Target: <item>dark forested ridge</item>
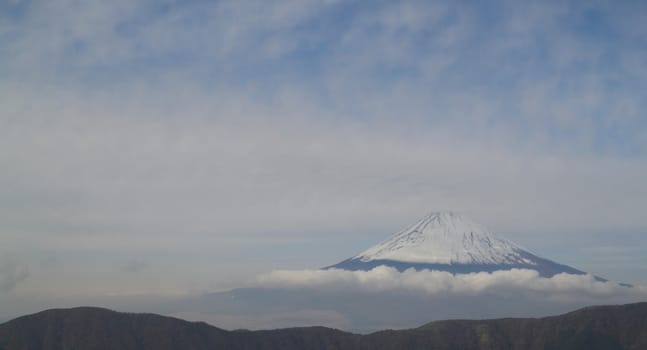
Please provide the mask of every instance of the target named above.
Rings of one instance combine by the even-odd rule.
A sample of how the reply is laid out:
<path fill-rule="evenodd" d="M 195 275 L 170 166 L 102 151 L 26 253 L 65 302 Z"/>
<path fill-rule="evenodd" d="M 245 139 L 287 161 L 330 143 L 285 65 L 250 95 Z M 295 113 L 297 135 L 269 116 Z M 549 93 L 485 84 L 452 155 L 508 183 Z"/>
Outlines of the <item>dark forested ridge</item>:
<path fill-rule="evenodd" d="M 139 314 L 121 313 L 99 308 L 87 307 L 49 310 L 15 319 L 0 325 L 0 350 L 35 349 L 55 350 L 60 349 L 72 350 L 135 349 L 265 349 L 269 350 L 348 349 L 462 349 L 521 349 L 525 350 L 540 349 L 606 349 L 647 349 L 647 302 L 627 305 L 590 307 L 559 316 L 534 319 L 456 320 L 433 322 L 415 329 L 383 331 L 367 335 L 359 335 L 322 327 L 293 328 L 261 331 L 226 331 L 201 322 L 189 322 L 179 319 L 151 314 Z"/>

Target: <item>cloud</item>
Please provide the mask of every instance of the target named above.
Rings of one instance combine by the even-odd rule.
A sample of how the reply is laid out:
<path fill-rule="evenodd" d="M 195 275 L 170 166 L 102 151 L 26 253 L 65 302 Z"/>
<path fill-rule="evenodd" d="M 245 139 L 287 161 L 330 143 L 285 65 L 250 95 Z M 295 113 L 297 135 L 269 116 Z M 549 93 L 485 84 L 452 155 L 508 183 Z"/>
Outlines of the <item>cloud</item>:
<path fill-rule="evenodd" d="M 175 267 L 157 280 L 205 288 L 215 279 L 257 273 L 268 267 L 326 265 L 380 239 L 431 210 L 459 210 L 527 246 L 525 239 L 540 241 L 550 254 L 568 238 L 572 247 L 595 246 L 615 241 L 644 247 L 645 234 L 628 237 L 627 232 L 645 232 L 647 221 L 643 211 L 647 198 L 646 147 L 644 57 L 642 10 L 626 5 L 537 3 L 400 1 L 396 3 L 341 1 L 242 1 L 192 2 L 51 0 L 0 5 L 0 91 L 0 228 L 4 245 L 30 256 L 63 256 L 74 260 L 78 275 L 59 269 L 55 279 L 67 287 L 114 269 L 115 256 L 141 256 L 142 251 L 157 254 L 160 264 Z M 109 275 L 96 283 L 149 290 L 151 282 L 140 278 L 120 285 Z M 620 266 L 642 279 L 635 263 Z M 32 290 L 42 290 L 42 278 L 29 280 Z M 587 254 L 578 255 L 572 263 L 591 261 Z M 644 267 L 643 251 L 635 251 Z M 232 256 L 238 248 L 246 255 Z M 177 252 L 172 258 L 161 251 Z"/>
<path fill-rule="evenodd" d="M 7 293 L 13 290 L 16 286 L 18 284 L 26 279 L 29 275 L 29 271 L 27 266 L 19 263 L 9 258 L 4 256 L 0 256 L 0 293 Z"/>
<path fill-rule="evenodd" d="M 134 273 L 139 272 L 149 267 L 148 263 L 140 259 L 131 259 L 121 267 L 121 270 L 126 272 L 130 272 Z"/>
<path fill-rule="evenodd" d="M 334 122 L 308 119 L 311 108 L 308 103 L 291 101 L 287 112 L 284 107 L 233 96 L 209 102 L 200 94 L 179 104 L 189 106 L 180 122 L 178 112 L 129 108 L 123 112 L 110 101 L 98 103 L 66 99 L 33 113 L 22 113 L 2 130 L 3 163 L 12 170 L 0 174 L 0 182 L 8 184 L 0 204 L 5 209 L 5 227 L 18 231 L 96 232 L 107 231 L 140 234 L 146 232 L 212 232 L 300 230 L 305 224 L 333 230 L 343 229 L 388 227 L 396 229 L 432 209 L 452 209 L 464 211 L 495 230 L 518 231 L 531 227 L 538 231 L 569 231 L 643 229 L 647 224 L 640 209 L 646 195 L 642 180 L 647 174 L 647 166 L 639 159 L 566 155 L 555 156 L 539 151 L 525 151 L 508 147 L 503 143 L 474 138 L 452 138 L 442 130 L 430 129 L 419 135 L 407 126 L 391 126 L 377 121 L 369 126 L 357 121 Z M 139 101 L 145 106 L 155 105 L 155 99 Z M 76 106 L 63 114 L 62 105 Z M 252 212 L 256 220 L 244 220 Z"/>
<path fill-rule="evenodd" d="M 633 133 L 643 137 L 644 90 L 621 84 L 609 89 L 607 81 L 627 81 L 634 73 L 598 60 L 618 52 L 608 40 L 593 46 L 566 18 L 583 19 L 586 7 L 546 3 L 530 6 L 495 2 L 489 12 L 500 10 L 501 22 L 481 17 L 478 5 L 417 1 L 354 6 L 351 2 L 305 1 L 296 6 L 290 1 L 227 1 L 161 5 L 152 1 L 85 2 L 53 1 L 34 4 L 7 23 L 10 40 L 0 41 L 0 49 L 7 53 L 6 76 L 0 83 L 4 119 L 2 131 L 3 165 L 13 170 L 0 176 L 7 187 L 8 228 L 24 231 L 116 231 L 134 235 L 147 231 L 250 231 L 295 232 L 306 225 L 328 230 L 363 230 L 401 225 L 432 209 L 453 209 L 467 212 L 493 229 L 519 232 L 531 227 L 537 231 L 644 230 L 647 224 L 641 211 L 647 195 L 641 181 L 647 174 L 644 157 L 617 156 L 615 152 L 644 152 Z M 607 8 L 612 26 L 618 13 Z M 35 80 L 25 79 L 25 72 L 33 72 Z M 253 211 L 256 220 L 244 220 Z"/>
<path fill-rule="evenodd" d="M 613 282 L 600 282 L 591 275 L 558 274 L 550 278 L 542 278 L 535 270 L 517 269 L 489 273 L 451 274 L 446 272 L 425 270 L 419 271 L 411 269 L 401 272 L 389 267 L 381 266 L 369 271 L 325 270 L 277 270 L 260 276 L 244 288 L 208 294 L 177 305 L 174 314 L 194 320 L 204 320 L 221 327 L 266 328 L 273 323 L 285 326 L 299 326 L 301 322 L 330 325 L 349 330 L 368 332 L 382 329 L 416 327 L 428 322 L 441 319 L 474 319 L 512 317 L 541 317 L 560 314 L 590 305 L 629 303 L 647 300 L 647 288 L 643 286 L 625 287 Z"/>
<path fill-rule="evenodd" d="M 324 270 L 279 270 L 260 276 L 257 281 L 259 286 L 273 288 L 311 288 L 333 292 L 348 291 L 353 292 L 358 291 L 366 293 L 410 292 L 432 296 L 437 295 L 482 296 L 490 294 L 499 296 L 518 295 L 541 297 L 548 300 L 559 301 L 579 300 L 583 298 L 600 301 L 606 299 L 647 297 L 647 288 L 639 285 L 629 289 L 614 282 L 599 282 L 591 275 L 575 275 L 563 273 L 549 278 L 540 277 L 538 272 L 534 270 L 522 269 L 464 274 L 453 274 L 441 271 L 424 270 L 418 271 L 410 268 L 402 273 L 391 267 L 380 266 L 368 271 L 351 271 L 334 269 Z"/>

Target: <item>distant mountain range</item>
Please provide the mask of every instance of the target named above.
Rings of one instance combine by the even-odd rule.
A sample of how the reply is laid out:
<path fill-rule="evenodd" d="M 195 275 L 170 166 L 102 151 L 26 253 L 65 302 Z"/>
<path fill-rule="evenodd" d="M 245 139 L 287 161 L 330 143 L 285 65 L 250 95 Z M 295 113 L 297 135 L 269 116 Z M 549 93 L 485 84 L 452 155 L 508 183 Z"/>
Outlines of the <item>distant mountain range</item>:
<path fill-rule="evenodd" d="M 381 265 L 393 267 L 401 271 L 411 268 L 418 270 L 428 269 L 457 273 L 490 272 L 515 268 L 537 270 L 542 277 L 551 277 L 560 273 L 582 275 L 586 272 L 535 255 L 513 242 L 490 232 L 481 225 L 461 214 L 452 212 L 433 212 L 409 227 L 397 233 L 380 243 L 355 256 L 334 265 L 326 267 L 348 270 L 370 270 Z"/>
<path fill-rule="evenodd" d="M 617 306 L 605 306 L 589 307 L 559 316 L 534 319 L 461 320 L 437 321 L 413 329 L 401 330 L 387 330 L 365 335 L 360 335 L 322 327 L 292 328 L 261 331 L 228 331 L 214 327 L 202 322 L 188 322 L 180 319 L 151 314 L 122 313 L 99 308 L 87 307 L 49 310 L 15 319 L 0 325 L 0 350 L 36 350 L 83 349 L 88 350 L 119 349 L 123 350 L 210 349 L 308 350 L 357 349 L 377 350 L 456 349 L 538 350 L 543 349 L 594 350 L 598 349 L 611 350 L 619 349 L 632 350 L 647 349 L 647 302 Z"/>

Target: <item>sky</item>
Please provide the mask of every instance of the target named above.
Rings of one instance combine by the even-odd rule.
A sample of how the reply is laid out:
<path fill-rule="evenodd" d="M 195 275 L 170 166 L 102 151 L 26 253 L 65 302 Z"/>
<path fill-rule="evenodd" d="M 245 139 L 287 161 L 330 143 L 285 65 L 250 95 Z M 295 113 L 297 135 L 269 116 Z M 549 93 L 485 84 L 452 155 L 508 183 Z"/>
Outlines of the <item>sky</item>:
<path fill-rule="evenodd" d="M 613 280 L 647 285 L 647 20 L 647 4 L 641 1 L 354 1 L 350 0 L 148 1 L 0 0 L 0 304 L 14 305 L 8 313 L 19 314 L 79 297 L 164 296 L 227 290 L 276 269 L 315 269 L 348 258 L 433 211 L 453 209 L 540 255 Z"/>

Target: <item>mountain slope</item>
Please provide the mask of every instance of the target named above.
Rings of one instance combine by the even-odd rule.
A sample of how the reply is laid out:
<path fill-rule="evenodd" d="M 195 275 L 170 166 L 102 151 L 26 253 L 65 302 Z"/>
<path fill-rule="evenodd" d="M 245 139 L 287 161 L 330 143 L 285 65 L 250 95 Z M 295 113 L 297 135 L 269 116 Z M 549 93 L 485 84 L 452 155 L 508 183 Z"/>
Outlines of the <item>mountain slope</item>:
<path fill-rule="evenodd" d="M 381 265 L 391 266 L 401 271 L 411 268 L 437 270 L 455 273 L 488 272 L 517 268 L 537 270 L 543 277 L 551 277 L 558 273 L 585 274 L 585 272 L 538 256 L 526 250 L 513 242 L 489 232 L 482 226 L 463 215 L 450 212 L 430 213 L 413 225 L 397 233 L 380 243 L 351 258 L 326 268 L 335 268 L 349 270 L 368 270 Z"/>
<path fill-rule="evenodd" d="M 226 331 L 209 325 L 203 322 L 188 322 L 180 319 L 151 314 L 141 314 L 121 313 L 105 309 L 88 307 L 70 309 L 54 309 L 27 316 L 21 317 L 0 325 L 0 350 L 27 349 L 57 350 L 62 349 L 77 349 L 92 350 L 115 349 L 127 350 L 132 349 L 153 349 L 157 350 L 186 349 L 200 350 L 205 349 L 331 349 L 352 348 L 357 335 L 322 327 L 295 328 L 283 330 L 248 332 L 250 331 Z"/>
<path fill-rule="evenodd" d="M 155 348 L 164 349 L 209 349 L 215 344 L 227 344 L 227 332 L 203 323 L 190 323 L 177 319 L 151 314 L 134 314 L 120 313 L 104 309 L 89 307 L 81 307 L 70 309 L 54 309 L 15 319 L 0 326 L 0 349 L 151 349 Z"/>
<path fill-rule="evenodd" d="M 389 334 L 389 331 L 376 333 L 371 336 L 377 349 L 396 349 L 399 347 L 379 347 L 381 341 L 394 341 L 393 336 L 399 337 L 399 345 L 408 344 L 424 344 L 430 348 L 451 349 L 528 349 L 575 350 L 579 349 L 600 350 L 629 349 L 647 349 L 647 303 L 639 303 L 619 306 L 605 306 L 589 307 L 559 316 L 540 318 L 512 318 L 492 320 L 454 320 L 433 322 L 418 328 Z"/>
<path fill-rule="evenodd" d="M 472 321 L 466 320 L 436 321 L 418 328 L 398 331 L 384 331 L 362 336 L 322 327 L 296 328 L 262 331 L 227 331 L 202 323 L 189 322 L 178 319 L 149 314 L 130 314 L 89 307 L 69 309 L 50 310 L 19 318 L 0 325 L 0 350 L 33 349 L 52 350 L 57 349 L 143 349 L 263 349 L 267 350 L 314 349 L 375 349 L 379 350 L 418 349 L 512 350 L 567 349 L 573 350 L 618 349 L 636 350 L 647 348 L 647 302 L 618 306 L 590 307 L 559 316 L 536 319 L 505 319 Z"/>

